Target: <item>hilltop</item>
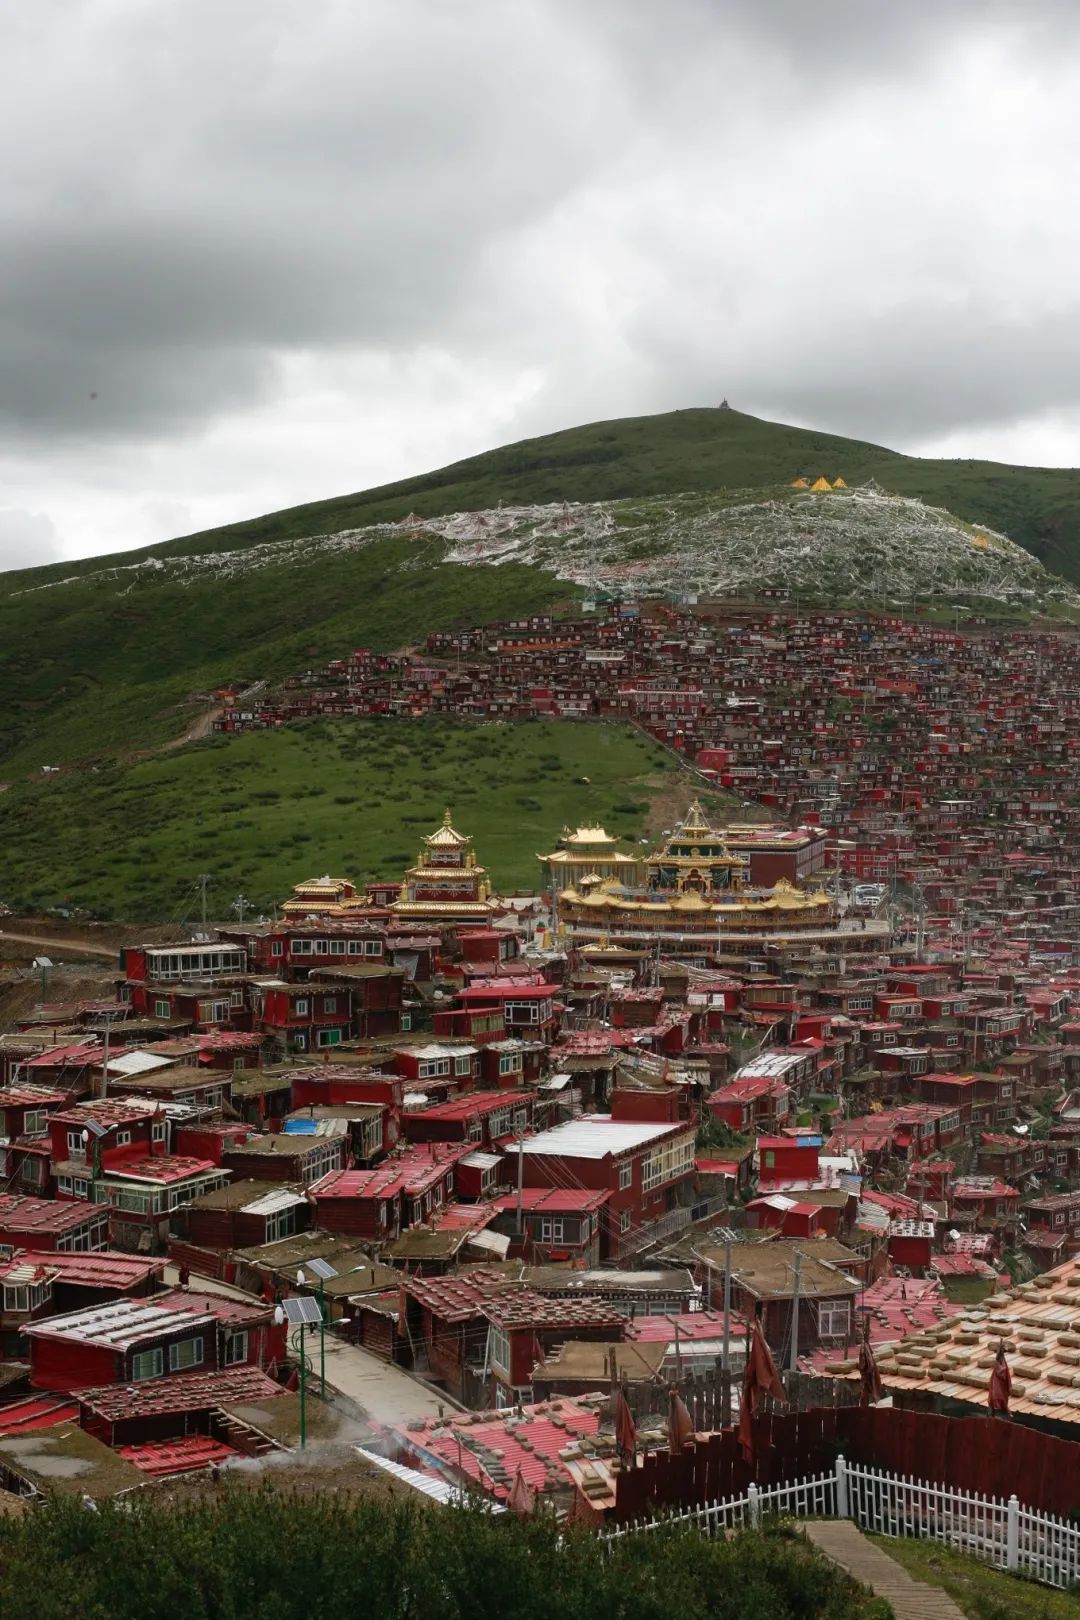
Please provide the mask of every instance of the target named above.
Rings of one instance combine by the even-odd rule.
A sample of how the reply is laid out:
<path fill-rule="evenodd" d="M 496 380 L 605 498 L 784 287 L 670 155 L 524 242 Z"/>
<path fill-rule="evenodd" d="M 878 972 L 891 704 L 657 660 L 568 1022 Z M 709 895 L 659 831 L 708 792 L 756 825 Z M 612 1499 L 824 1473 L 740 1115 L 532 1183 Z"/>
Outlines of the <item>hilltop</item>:
<path fill-rule="evenodd" d="M 163 799 L 139 775 L 168 761 L 174 820 L 197 800 L 199 829 L 183 870 L 214 864 L 210 846 L 228 772 L 198 767 L 194 750 L 175 745 L 200 737 L 215 689 L 276 680 L 364 645 L 383 652 L 421 641 L 429 632 L 538 612 L 571 612 L 596 590 L 751 596 L 763 590 L 808 603 L 951 609 L 954 600 L 1020 617 L 1030 611 L 1080 618 L 1080 596 L 1039 564 L 1040 556 L 1070 582 L 1080 579 L 1080 473 L 925 460 L 716 408 L 599 423 L 508 446 L 399 484 L 284 511 L 138 551 L 0 576 L 0 789 L 0 839 L 5 839 L 10 882 L 51 902 L 79 889 L 105 821 L 113 844 L 129 820 L 138 826 L 140 860 L 149 863 L 180 851 L 157 824 Z M 68 856 L 55 874 L 36 872 L 62 803 Z M 848 488 L 819 495 L 791 488 L 796 476 L 843 478 Z M 348 749 L 329 763 L 339 801 L 347 796 Z M 284 743 L 265 737 L 259 760 L 272 775 Z M 590 810 L 584 795 L 569 793 L 559 811 L 569 818 Z M 485 803 L 493 818 L 518 808 L 494 792 Z M 551 738 L 551 751 L 579 749 L 568 733 Z M 362 849 L 349 865 L 359 876 L 367 863 Z M 141 811 L 156 823 L 145 839 Z"/>

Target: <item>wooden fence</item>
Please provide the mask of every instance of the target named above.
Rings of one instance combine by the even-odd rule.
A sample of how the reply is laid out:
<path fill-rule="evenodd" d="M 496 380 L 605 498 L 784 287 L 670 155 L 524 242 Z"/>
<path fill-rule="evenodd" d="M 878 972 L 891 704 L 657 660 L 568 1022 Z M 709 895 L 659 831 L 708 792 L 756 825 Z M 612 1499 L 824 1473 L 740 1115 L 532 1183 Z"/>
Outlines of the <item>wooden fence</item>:
<path fill-rule="evenodd" d="M 1013 1493 L 1032 1509 L 1066 1518 L 1080 1508 L 1080 1444 L 1060 1439 L 1015 1422 L 987 1417 L 953 1418 L 896 1408 L 850 1406 L 758 1414 L 754 1423 L 754 1464 L 744 1461 L 736 1430 L 709 1434 L 682 1455 L 672 1457 L 665 1449 L 645 1454 L 634 1469 L 618 1475 L 615 1518 L 619 1523 L 745 1495 L 750 1485 L 771 1487 L 830 1472 L 841 1453 L 852 1463 L 960 1490 L 1008 1498 Z"/>

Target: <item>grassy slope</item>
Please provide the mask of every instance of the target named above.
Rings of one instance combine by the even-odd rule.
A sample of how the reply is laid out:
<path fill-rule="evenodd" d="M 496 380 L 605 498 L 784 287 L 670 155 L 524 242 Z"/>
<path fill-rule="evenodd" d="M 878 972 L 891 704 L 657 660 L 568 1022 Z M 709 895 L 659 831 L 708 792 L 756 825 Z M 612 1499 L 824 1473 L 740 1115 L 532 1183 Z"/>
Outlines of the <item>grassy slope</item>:
<path fill-rule="evenodd" d="M 628 728 L 568 722 L 523 722 L 515 725 L 471 727 L 428 721 L 407 725 L 391 721 L 313 722 L 272 733 L 217 739 L 99 774 L 46 779 L 0 799 L 0 822 L 5 840 L 5 899 L 32 909 L 70 901 L 102 913 L 149 920 L 179 916 L 199 872 L 211 873 L 210 908 L 221 915 L 241 890 L 261 909 L 283 899 L 293 884 L 325 870 L 355 879 L 396 876 L 415 860 L 422 835 L 433 830 L 449 803 L 460 828 L 474 835 L 479 856 L 500 888 L 537 888 L 541 870 L 534 854 L 551 848 L 565 823 L 597 820 L 627 838 L 643 835 L 651 795 L 671 785 L 679 769 L 665 753 Z"/>
<path fill-rule="evenodd" d="M 1077 1620 L 1080 1615 L 1080 1597 L 1056 1591 L 992 1568 L 975 1560 L 931 1542 L 873 1537 L 878 1546 L 904 1566 L 914 1579 L 944 1589 L 971 1620 Z"/>
<path fill-rule="evenodd" d="M 395 536 L 348 556 L 322 556 L 305 565 L 251 572 L 239 580 L 148 583 L 128 595 L 112 581 L 88 580 L 0 601 L 0 772 L 13 777 L 42 765 L 109 754 L 118 748 L 149 746 L 180 734 L 192 710 L 176 708 L 193 694 L 230 680 L 248 680 L 285 673 L 363 644 L 387 651 L 431 630 L 545 608 L 573 596 L 573 589 L 533 569 L 513 567 L 479 572 L 441 563 L 441 546 L 423 547 Z"/>

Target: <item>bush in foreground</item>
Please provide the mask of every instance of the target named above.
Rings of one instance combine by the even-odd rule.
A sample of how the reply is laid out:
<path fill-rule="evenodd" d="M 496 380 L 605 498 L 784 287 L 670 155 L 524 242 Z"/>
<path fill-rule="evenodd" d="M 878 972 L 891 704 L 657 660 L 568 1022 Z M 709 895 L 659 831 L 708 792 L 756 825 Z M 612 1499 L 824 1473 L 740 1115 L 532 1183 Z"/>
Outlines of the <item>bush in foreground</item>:
<path fill-rule="evenodd" d="M 330 1494 L 309 1498 L 223 1489 L 220 1502 L 173 1508 L 149 1502 L 90 1511 L 75 1502 L 58 1501 L 18 1519 L 0 1521 L 0 1613 L 8 1620 L 183 1620 L 400 1620 L 606 1620 L 879 1620 L 890 1613 L 797 1539 L 746 1533 L 725 1542 L 666 1532 L 627 1537 L 608 1549 L 586 1531 L 559 1536 L 549 1525 L 467 1511 L 398 1506 Z"/>

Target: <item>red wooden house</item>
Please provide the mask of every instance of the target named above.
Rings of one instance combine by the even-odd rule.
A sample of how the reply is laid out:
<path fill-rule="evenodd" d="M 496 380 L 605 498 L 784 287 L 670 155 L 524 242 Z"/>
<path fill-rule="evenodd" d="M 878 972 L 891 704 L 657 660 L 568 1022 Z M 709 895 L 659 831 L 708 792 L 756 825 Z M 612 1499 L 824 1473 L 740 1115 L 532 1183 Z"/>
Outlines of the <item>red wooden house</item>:
<path fill-rule="evenodd" d="M 453 1194 L 456 1162 L 473 1150 L 469 1145 L 433 1144 L 406 1149 L 372 1170 L 336 1170 L 308 1189 L 316 1211 L 316 1225 L 328 1231 L 344 1233 L 379 1243 L 390 1242 L 411 1224 L 424 1221 L 449 1201 Z"/>
<path fill-rule="evenodd" d="M 758 1165 L 757 1171 L 759 1187 L 771 1189 L 794 1183 L 812 1182 L 818 1180 L 820 1139 L 806 1136 L 762 1136 L 757 1139 L 756 1150 Z"/>
<path fill-rule="evenodd" d="M 64 1200 L 56 1200 L 4 1193 L 0 1197 L 0 1243 L 39 1252 L 64 1251 L 99 1251 L 107 1248 L 109 1239 L 109 1214 L 105 1208 Z"/>
<path fill-rule="evenodd" d="M 325 1050 L 338 1046 L 354 1034 L 351 987 L 343 981 L 331 985 L 289 984 L 282 981 L 257 981 L 252 988 L 254 1025 L 256 1030 L 275 1040 L 290 1052 Z"/>
<path fill-rule="evenodd" d="M 282 1132 L 248 1137 L 242 1144 L 229 1146 L 222 1154 L 222 1167 L 240 1178 L 248 1178 L 281 1184 L 288 1183 L 309 1187 L 324 1176 L 343 1167 L 346 1154 L 346 1139 L 344 1135 L 305 1135 Z"/>
<path fill-rule="evenodd" d="M 530 1091 L 473 1092 L 430 1107 L 405 1111 L 401 1120 L 401 1130 L 405 1140 L 415 1143 L 439 1142 L 471 1143 L 489 1150 L 512 1137 L 517 1137 L 532 1129 L 536 1095 Z"/>
<path fill-rule="evenodd" d="M 758 1076 L 742 1079 L 736 1078 L 720 1087 L 709 1096 L 707 1106 L 714 1117 L 738 1133 L 778 1127 L 788 1119 L 791 1105 L 791 1087 L 782 1081 Z"/>
<path fill-rule="evenodd" d="M 610 1116 L 589 1115 L 545 1131 L 509 1149 L 510 1166 L 516 1165 L 515 1152 L 523 1154 L 523 1185 L 531 1187 L 575 1187 L 611 1193 L 604 1210 L 601 1243 L 606 1258 L 617 1258 L 640 1243 L 641 1228 L 693 1197 L 691 1185 L 695 1173 L 693 1128 L 685 1124 L 615 1121 Z"/>
<path fill-rule="evenodd" d="M 520 1199 L 522 1232 L 520 1245 L 512 1243 L 513 1253 L 520 1253 L 527 1263 L 543 1265 L 567 1262 L 586 1267 L 597 1267 L 600 1256 L 600 1224 L 603 1210 L 611 1193 L 585 1189 L 524 1187 Z M 500 1195 L 493 1201 L 499 1212 L 495 1230 L 517 1239 L 518 1194 L 512 1192 Z"/>
<path fill-rule="evenodd" d="M 314 1211 L 302 1187 L 283 1183 L 242 1180 L 233 1182 L 198 1199 L 177 1214 L 173 1223 L 174 1236 L 170 1243 L 170 1253 L 179 1261 L 182 1247 L 223 1252 L 235 1249 L 247 1249 L 278 1241 L 309 1228 Z"/>

